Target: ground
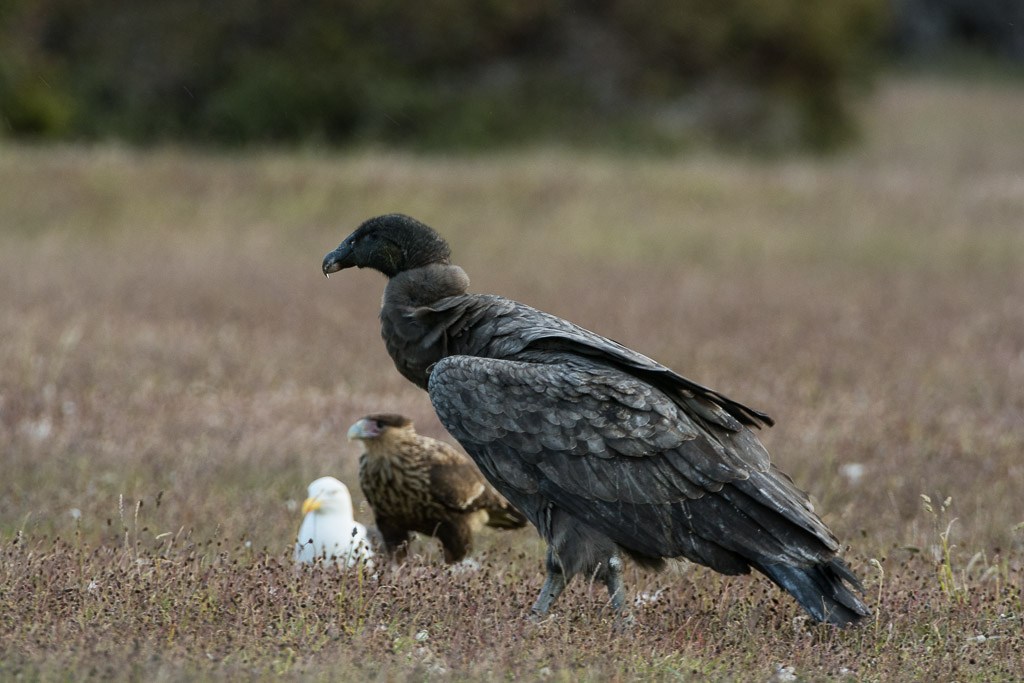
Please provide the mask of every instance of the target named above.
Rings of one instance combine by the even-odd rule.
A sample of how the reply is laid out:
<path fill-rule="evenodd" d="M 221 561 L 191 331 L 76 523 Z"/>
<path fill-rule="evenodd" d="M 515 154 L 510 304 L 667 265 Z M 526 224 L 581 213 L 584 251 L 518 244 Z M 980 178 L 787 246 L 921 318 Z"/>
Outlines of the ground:
<path fill-rule="evenodd" d="M 0 159 L 0 320 L 0 678 L 189 680 L 195 678 L 393 679 L 656 680 L 718 679 L 995 680 L 1019 677 L 1024 634 L 1024 193 L 1024 89 L 1011 83 L 893 78 L 867 100 L 864 144 L 835 157 L 754 160 L 699 151 L 677 158 L 603 156 L 550 148 L 470 157 L 415 156 L 382 151 L 219 154 L 170 149 L 4 146 Z M 537 626 L 522 619 L 541 583 L 543 546 L 532 530 L 482 533 L 475 554 L 480 570 L 448 571 L 434 543 L 419 543 L 410 565 L 359 574 L 293 568 L 289 557 L 306 483 L 330 473 L 350 484 L 360 521 L 373 521 L 355 482 L 359 446 L 345 441 L 346 425 L 371 411 L 408 413 L 422 433 L 446 439 L 425 394 L 400 378 L 385 353 L 375 318 L 384 280 L 373 272 L 346 272 L 325 281 L 319 260 L 364 218 L 388 211 L 404 211 L 437 227 L 478 291 L 514 297 L 597 330 L 778 419 L 762 436 L 777 463 L 811 494 L 863 583 L 876 616 L 852 631 L 811 627 L 794 602 L 760 577 L 727 578 L 683 562 L 663 574 L 627 571 L 635 624 L 625 638 L 602 610 L 604 591 L 577 581 L 550 621 Z"/>

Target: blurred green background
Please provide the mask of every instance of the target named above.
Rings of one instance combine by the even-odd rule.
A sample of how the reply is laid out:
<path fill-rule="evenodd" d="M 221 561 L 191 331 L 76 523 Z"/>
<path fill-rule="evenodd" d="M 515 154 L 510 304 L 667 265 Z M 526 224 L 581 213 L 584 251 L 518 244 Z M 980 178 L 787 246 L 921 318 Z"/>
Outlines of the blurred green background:
<path fill-rule="evenodd" d="M 385 144 L 421 149 L 474 149 L 558 141 L 568 145 L 675 150 L 699 143 L 768 150 L 831 148 L 856 137 L 858 100 L 882 70 L 911 63 L 936 68 L 965 63 L 964 54 L 1011 66 L 1024 63 L 1024 2 L 1017 0 L 652 0 L 643 3 L 630 0 L 437 0 L 417 3 L 392 0 L 223 1 L 189 0 L 0 0 L 0 136 L 65 140 L 117 140 L 147 144 L 182 141 L 209 145 L 280 144 L 332 145 Z"/>

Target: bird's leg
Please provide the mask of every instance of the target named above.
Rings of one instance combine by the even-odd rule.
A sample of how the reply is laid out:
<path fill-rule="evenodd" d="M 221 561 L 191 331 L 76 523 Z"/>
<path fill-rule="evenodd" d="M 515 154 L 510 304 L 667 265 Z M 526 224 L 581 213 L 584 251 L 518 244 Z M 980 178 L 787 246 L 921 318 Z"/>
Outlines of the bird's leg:
<path fill-rule="evenodd" d="M 443 522 L 436 528 L 436 535 L 441 541 L 444 553 L 445 564 L 451 564 L 461 561 L 467 554 L 470 549 L 472 537 L 472 531 L 467 522 L 460 520 L 456 522 Z"/>
<path fill-rule="evenodd" d="M 539 617 L 545 616 L 553 604 L 564 589 L 567 583 L 564 576 L 560 571 L 554 572 L 549 571 L 544 584 L 538 597 L 531 609 L 532 614 Z"/>
<path fill-rule="evenodd" d="M 547 574 L 545 582 L 537 599 L 531 609 L 531 615 L 535 618 L 544 617 L 567 585 L 567 580 L 561 567 L 555 558 L 550 546 L 547 555 Z"/>
<path fill-rule="evenodd" d="M 625 590 L 622 578 L 622 559 L 617 555 L 613 555 L 608 559 L 606 570 L 604 574 L 604 582 L 608 591 L 610 603 L 612 607 L 617 613 L 622 611 L 625 598 Z"/>
<path fill-rule="evenodd" d="M 616 554 L 609 557 L 603 579 L 608 590 L 610 604 L 614 612 L 614 629 L 619 632 L 627 632 L 632 628 L 634 621 L 633 615 L 623 609 L 625 601 L 625 588 L 622 579 L 623 562 L 620 556 Z"/>
<path fill-rule="evenodd" d="M 378 521 L 378 527 L 384 541 L 385 549 L 387 553 L 393 561 L 400 564 L 405 562 L 409 543 L 411 539 L 411 535 L 407 530 Z"/>

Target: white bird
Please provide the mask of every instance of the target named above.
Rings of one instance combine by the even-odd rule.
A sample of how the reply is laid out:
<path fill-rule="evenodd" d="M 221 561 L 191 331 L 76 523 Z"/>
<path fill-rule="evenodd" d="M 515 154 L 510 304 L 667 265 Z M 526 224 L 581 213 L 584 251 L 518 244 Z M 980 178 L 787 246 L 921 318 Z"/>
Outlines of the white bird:
<path fill-rule="evenodd" d="M 295 562 L 312 563 L 321 559 L 332 560 L 343 566 L 351 567 L 361 560 L 368 561 L 373 555 L 364 525 L 354 521 L 352 501 L 347 487 L 334 477 L 326 476 L 313 481 L 308 488 L 308 496 L 302 507 L 304 518 L 300 528 L 294 554 Z"/>

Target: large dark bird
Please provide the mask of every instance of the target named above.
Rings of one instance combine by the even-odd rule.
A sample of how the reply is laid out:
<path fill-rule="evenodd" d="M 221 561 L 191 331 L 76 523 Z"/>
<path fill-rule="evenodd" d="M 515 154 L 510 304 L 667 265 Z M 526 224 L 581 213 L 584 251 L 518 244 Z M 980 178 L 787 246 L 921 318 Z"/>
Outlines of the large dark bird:
<path fill-rule="evenodd" d="M 527 520 L 485 480 L 471 459 L 444 442 L 417 434 L 411 420 L 397 414 L 375 414 L 361 419 L 351 426 L 347 437 L 363 441 L 366 450 L 359 459 L 359 483 L 374 512 L 375 521 L 389 553 L 397 559 L 403 560 L 412 531 L 436 537 L 442 542 L 445 561 L 451 563 L 461 561 L 470 549 L 473 533 L 484 525 L 504 529 L 524 527 Z"/>
<path fill-rule="evenodd" d="M 500 296 L 467 294 L 469 280 L 462 268 L 451 264 L 449 246 L 433 229 L 407 216 L 393 214 L 367 220 L 322 261 L 325 275 L 349 267 L 371 267 L 388 277 L 381 313 L 383 340 L 400 373 L 427 391 L 442 423 L 470 454 L 489 481 L 535 525 L 548 544 L 546 581 L 531 611 L 543 616 L 575 574 L 595 576 L 606 584 L 613 607 L 620 609 L 624 600 L 621 573 L 623 554 L 646 567 L 661 568 L 665 558 L 684 557 L 731 576 L 757 569 L 794 597 L 817 620 L 845 626 L 871 613 L 850 587 L 862 592 L 861 584 L 838 555 L 838 541 L 814 512 L 807 496 L 773 465 L 751 428 L 774 424 L 768 416 L 683 377 L 639 353 L 557 317 Z"/>

